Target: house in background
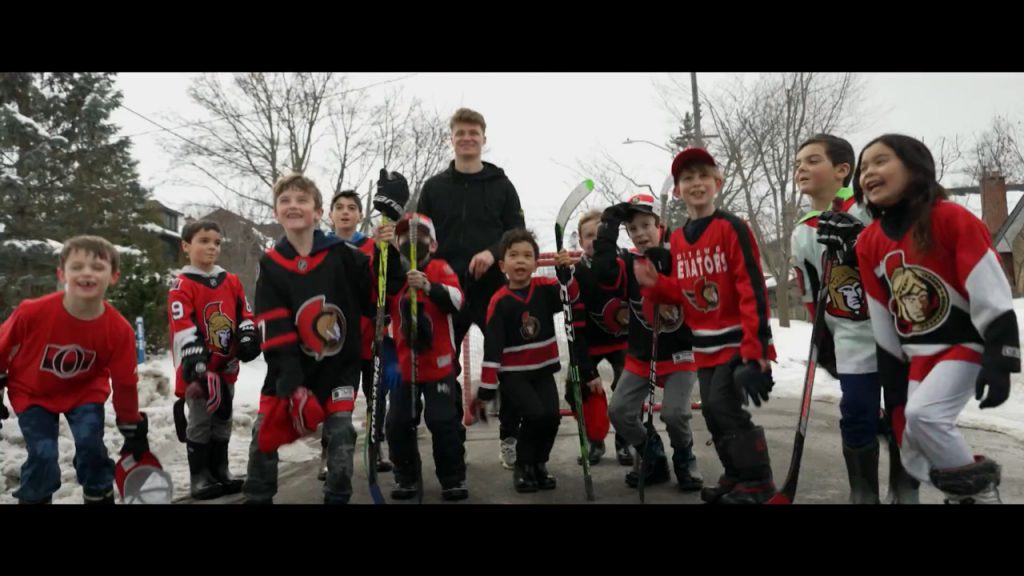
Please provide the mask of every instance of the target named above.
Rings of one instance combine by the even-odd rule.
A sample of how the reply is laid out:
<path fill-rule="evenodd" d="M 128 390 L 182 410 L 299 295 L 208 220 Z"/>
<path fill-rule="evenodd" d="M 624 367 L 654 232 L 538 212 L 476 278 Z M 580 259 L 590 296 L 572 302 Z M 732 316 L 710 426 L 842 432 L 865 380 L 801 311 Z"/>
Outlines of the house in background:
<path fill-rule="evenodd" d="M 267 248 L 271 247 L 276 240 L 284 234 L 283 228 L 278 223 L 258 224 L 229 210 L 220 208 L 204 215 L 200 219 L 216 222 L 221 228 L 223 235 L 221 254 L 218 262 L 222 267 L 238 276 L 244 286 L 247 298 L 253 303 L 256 278 L 258 274 L 258 261 Z M 184 223 L 194 221 L 190 217 Z"/>
<path fill-rule="evenodd" d="M 983 178 L 980 187 L 947 188 L 951 200 L 965 207 L 981 219 L 989 229 L 995 247 L 1001 258 L 1004 270 L 1010 282 L 1014 297 L 1020 296 L 1024 291 L 1024 210 L 1024 184 L 1007 184 L 1003 176 L 996 174 Z"/>
<path fill-rule="evenodd" d="M 144 224 L 143 228 L 157 235 L 162 244 L 163 252 L 167 262 L 173 266 L 179 266 L 183 261 L 183 256 L 181 248 L 181 238 L 180 233 L 182 225 L 181 218 L 184 214 L 167 206 L 155 199 L 150 199 L 146 201 L 146 208 L 156 210 L 158 217 L 158 224 Z"/>

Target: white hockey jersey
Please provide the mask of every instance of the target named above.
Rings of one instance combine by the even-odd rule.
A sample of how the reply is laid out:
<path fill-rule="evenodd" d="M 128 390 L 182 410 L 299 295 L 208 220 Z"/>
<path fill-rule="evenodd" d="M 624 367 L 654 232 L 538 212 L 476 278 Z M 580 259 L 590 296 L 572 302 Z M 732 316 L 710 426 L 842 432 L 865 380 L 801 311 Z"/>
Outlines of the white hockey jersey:
<path fill-rule="evenodd" d="M 836 369 L 841 374 L 863 374 L 877 371 L 875 344 L 866 297 L 859 272 L 854 266 L 833 265 L 831 277 L 828 281 L 828 296 L 825 314 L 826 324 L 833 338 L 836 352 Z M 791 264 L 796 271 L 803 301 L 808 307 L 813 319 L 815 306 L 819 291 L 826 247 L 817 242 L 818 215 L 822 212 L 814 210 L 809 212 L 802 217 L 792 235 L 791 242 Z M 868 226 L 872 221 L 864 206 L 854 202 L 852 188 L 841 188 L 834 201 L 833 209 L 848 212 Z"/>

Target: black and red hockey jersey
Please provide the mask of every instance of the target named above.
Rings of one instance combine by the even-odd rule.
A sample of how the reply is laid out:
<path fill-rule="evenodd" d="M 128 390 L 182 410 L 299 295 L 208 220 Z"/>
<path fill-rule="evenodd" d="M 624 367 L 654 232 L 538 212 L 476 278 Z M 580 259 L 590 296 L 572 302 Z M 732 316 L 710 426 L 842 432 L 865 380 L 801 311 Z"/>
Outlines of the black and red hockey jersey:
<path fill-rule="evenodd" d="M 759 249 L 748 224 L 729 212 L 718 209 L 710 216 L 689 221 L 684 227 L 675 231 L 670 238 L 672 268 L 670 276 L 659 276 L 656 286 L 643 291 L 656 302 L 683 304 L 686 323 L 693 332 L 693 349 L 698 368 L 711 367 L 725 363 L 738 353 L 745 361 L 762 359 L 774 360 L 776 356 L 771 334 L 768 296 L 760 260 Z"/>
<path fill-rule="evenodd" d="M 373 356 L 374 327 L 375 323 L 374 319 L 363 317 L 361 319 L 361 356 L 363 360 L 371 360 Z M 370 278 L 374 280 L 377 278 L 377 270 L 375 262 L 373 258 L 375 245 L 371 238 L 360 235 L 350 241 L 345 241 L 349 246 L 370 258 L 369 264 L 370 268 Z"/>
<path fill-rule="evenodd" d="M 553 316 L 563 312 L 559 281 L 548 277 L 533 277 L 523 296 L 505 285 L 495 293 L 488 306 L 480 387 L 496 390 L 500 374 L 508 373 L 557 373 L 561 368 L 557 338 Z M 568 287 L 570 301 L 577 300 L 573 307 L 573 323 L 576 353 L 582 382 L 590 381 L 598 375 L 587 352 L 583 305 L 578 300 L 578 287 L 575 280 L 570 280 Z"/>
<path fill-rule="evenodd" d="M 184 347 L 196 341 L 204 346 L 208 354 L 207 370 L 219 373 L 223 382 L 234 383 L 238 378 L 239 362 L 236 356 L 236 334 L 244 324 L 253 324 L 255 318 L 245 296 L 243 287 L 237 276 L 218 266 L 208 273 L 192 266 L 186 266 L 174 281 L 168 293 L 169 336 L 175 373 L 175 395 L 182 398 L 188 385 L 182 375 L 181 352 Z"/>
<path fill-rule="evenodd" d="M 417 306 L 421 309 L 418 315 L 418 323 L 427 322 L 427 327 L 420 326 L 418 332 L 431 334 L 431 342 L 417 342 L 417 383 L 441 381 L 453 372 L 455 352 L 453 317 L 463 306 L 464 296 L 455 273 L 444 260 L 431 258 L 421 270 L 431 284 L 429 294 L 419 290 L 417 297 Z M 409 296 L 409 288 L 406 280 L 393 294 L 389 285 L 388 311 L 395 320 L 393 331 L 403 381 L 411 384 L 411 370 L 412 352 L 409 339 L 411 327 Z M 389 255 L 388 267 L 401 267 L 396 251 Z"/>
<path fill-rule="evenodd" d="M 53 413 L 65 413 L 84 404 L 105 402 L 112 392 L 117 422 L 134 423 L 142 419 L 138 409 L 137 362 L 134 333 L 130 324 L 109 302 L 103 301 L 104 313 L 94 320 L 81 320 L 71 315 L 63 306 L 64 292 L 57 292 L 35 299 L 23 300 L 0 327 L 0 373 L 8 376 L 8 395 L 14 411 L 19 414 L 35 404 Z"/>
<path fill-rule="evenodd" d="M 629 325 L 628 284 L 624 261 L 618 260 L 619 272 L 614 283 L 607 285 L 600 283 L 593 272 L 591 260 L 584 254 L 573 268 L 573 273 L 579 285 L 579 294 L 586 313 L 586 337 L 589 355 L 596 357 L 626 349 Z"/>
<path fill-rule="evenodd" d="M 262 347 L 268 368 L 262 392 L 264 396 L 275 396 L 279 385 L 291 386 L 302 385 L 313 391 L 326 406 L 327 413 L 352 410 L 361 369 L 361 316 L 373 316 L 374 308 L 370 294 L 369 260 L 363 254 L 350 248 L 341 239 L 328 237 L 316 230 L 312 250 L 308 256 L 299 255 L 284 236 L 260 258 L 256 290 L 256 312 L 263 339 Z M 261 412 L 268 406 L 261 398 Z"/>
<path fill-rule="evenodd" d="M 650 298 L 645 298 L 635 277 L 633 266 L 639 255 L 633 252 L 619 252 L 617 245 L 618 229 L 602 223 L 598 229 L 598 234 L 594 241 L 594 253 L 592 268 L 598 281 L 612 286 L 621 275 L 625 275 L 629 309 L 628 350 L 624 369 L 636 375 L 648 376 L 650 368 L 654 306 Z M 657 374 L 664 375 L 682 371 L 695 371 L 691 331 L 683 321 L 682 311 L 679 305 L 661 307 L 659 313 L 662 317 L 659 333 L 656 368 Z M 664 261 L 659 264 L 666 270 L 669 263 L 666 253 Z"/>
<path fill-rule="evenodd" d="M 900 361 L 911 360 L 909 379 L 920 381 L 939 359 L 993 363 L 1011 372 L 1020 372 L 1020 359 L 1018 327 L 1009 284 L 992 244 L 988 229 L 978 218 L 956 203 L 940 199 L 933 207 L 930 218 L 933 246 L 923 254 L 914 245 L 905 206 L 893 207 L 861 233 L 857 243 L 857 253 L 864 287 L 867 292 L 873 331 L 880 350 Z"/>

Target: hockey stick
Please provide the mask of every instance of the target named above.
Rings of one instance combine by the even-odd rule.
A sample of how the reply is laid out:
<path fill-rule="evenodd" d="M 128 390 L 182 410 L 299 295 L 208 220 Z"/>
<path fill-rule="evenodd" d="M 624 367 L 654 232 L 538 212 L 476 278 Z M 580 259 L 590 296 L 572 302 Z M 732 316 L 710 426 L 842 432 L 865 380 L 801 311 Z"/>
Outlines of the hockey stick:
<path fill-rule="evenodd" d="M 657 434 L 653 421 L 657 376 L 656 370 L 658 351 L 658 335 L 661 325 L 659 305 L 653 305 L 652 342 L 649 372 L 649 393 L 646 408 L 647 420 L 645 426 L 646 435 L 643 446 L 643 453 L 639 455 L 640 465 L 638 472 L 638 491 L 641 504 L 645 503 L 645 478 L 644 467 L 652 463 L 647 462 L 648 458 L 649 444 L 652 436 Z M 667 212 L 667 199 L 662 206 L 660 221 L 661 236 L 658 243 L 663 245 Z M 663 184 L 660 197 L 664 198 L 674 184 L 674 177 L 669 175 Z M 652 261 L 653 265 L 658 268 L 657 264 Z"/>
<path fill-rule="evenodd" d="M 559 276 L 560 293 L 563 307 L 564 322 L 568 344 L 570 364 L 568 374 L 577 414 L 577 424 L 584 478 L 585 496 L 588 501 L 595 501 L 589 458 L 589 443 L 586 433 L 582 400 L 582 392 L 578 364 L 575 347 L 575 334 L 571 304 L 568 291 L 568 281 Z M 562 250 L 565 227 L 573 211 L 593 189 L 593 181 L 588 179 L 583 182 L 574 189 L 563 203 L 556 218 L 555 231 L 556 246 L 558 253 Z"/>
<path fill-rule="evenodd" d="M 419 393 L 419 387 L 417 381 L 417 361 L 418 307 L 418 289 L 410 289 L 409 293 L 410 301 L 410 332 L 411 370 L 412 422 L 416 422 L 416 409 Z M 412 213 L 409 226 L 410 271 L 417 271 L 417 242 L 419 219 L 417 213 Z M 423 504 L 422 463 L 417 445 L 413 452 L 415 456 L 416 484 L 417 504 Z M 413 430 L 413 437 L 416 438 L 416 430 Z"/>
<path fill-rule="evenodd" d="M 815 317 L 812 331 L 809 355 L 805 377 L 801 406 L 790 465 L 784 485 L 778 493 L 768 500 L 766 504 L 792 504 L 795 498 L 807 426 L 809 419 L 813 386 L 817 365 L 818 350 L 825 331 L 825 309 L 828 297 L 828 282 L 832 271 L 834 255 L 829 251 L 826 256 L 815 312 Z"/>
<path fill-rule="evenodd" d="M 367 409 L 367 424 L 368 436 L 364 446 L 364 464 L 367 470 L 369 489 L 372 501 L 376 504 L 386 504 L 385 500 L 379 486 L 377 476 L 377 460 L 379 452 L 379 439 L 376 434 L 377 424 L 375 417 L 378 409 L 377 405 L 380 399 L 378 390 L 381 382 L 383 347 L 383 328 L 386 304 L 386 275 L 388 246 L 388 242 L 377 242 L 379 255 L 377 284 L 378 288 L 374 341 L 374 369 Z M 381 225 L 389 223 L 387 217 L 382 215 L 381 220 Z"/>

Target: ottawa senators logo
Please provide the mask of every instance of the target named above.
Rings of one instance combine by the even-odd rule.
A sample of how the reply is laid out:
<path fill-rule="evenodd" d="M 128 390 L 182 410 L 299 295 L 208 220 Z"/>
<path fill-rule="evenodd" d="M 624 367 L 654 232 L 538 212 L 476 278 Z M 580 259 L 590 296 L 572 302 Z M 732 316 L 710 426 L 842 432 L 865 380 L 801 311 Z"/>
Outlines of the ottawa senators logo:
<path fill-rule="evenodd" d="M 41 361 L 40 370 L 51 373 L 62 379 L 70 379 L 80 374 L 87 373 L 92 367 L 96 357 L 96 351 L 86 350 L 75 344 L 69 345 L 62 345 L 47 344 Z"/>
<path fill-rule="evenodd" d="M 624 335 L 628 333 L 629 314 L 629 309 L 626 302 L 618 298 L 612 298 L 606 302 L 604 306 L 600 312 L 588 312 L 591 318 L 598 327 L 603 331 L 616 337 Z"/>
<path fill-rule="evenodd" d="M 532 340 L 538 335 L 540 328 L 538 319 L 529 315 L 529 312 L 524 311 L 521 317 L 522 325 L 520 329 L 520 332 L 524 340 Z"/>
<path fill-rule="evenodd" d="M 345 317 L 340 308 L 333 304 L 327 304 L 324 296 L 316 296 L 304 302 L 297 312 L 295 323 L 299 334 L 300 346 L 304 353 L 319 360 L 325 357 L 337 355 L 342 349 L 347 335 L 347 323 Z"/>
<path fill-rule="evenodd" d="M 890 287 L 891 298 L 889 308 L 894 317 L 897 332 L 904 337 L 929 333 L 942 325 L 950 313 L 950 299 L 943 283 L 934 273 L 922 267 L 906 264 L 903 251 L 896 251 L 886 255 L 884 262 L 885 275 Z"/>
<path fill-rule="evenodd" d="M 683 318 L 681 309 L 676 305 L 663 304 L 658 306 L 661 319 L 659 334 L 674 332 L 681 327 Z M 654 316 L 654 306 L 646 297 L 639 300 L 629 300 L 630 308 L 633 313 L 640 321 L 642 326 L 648 331 L 652 330 L 651 326 Z"/>
<path fill-rule="evenodd" d="M 227 355 L 231 346 L 232 339 L 234 328 L 234 323 L 228 316 L 224 314 L 221 308 L 222 301 L 215 301 L 207 304 L 204 308 L 203 315 L 206 327 L 207 343 L 210 349 L 219 354 L 223 355 Z"/>
<path fill-rule="evenodd" d="M 868 309 L 865 302 L 864 293 L 859 274 L 855 269 L 849 266 L 841 265 L 832 267 L 831 275 L 828 285 L 829 296 L 826 311 L 830 316 L 858 321 L 868 320 Z"/>
<path fill-rule="evenodd" d="M 694 291 L 684 291 L 684 294 L 694 307 L 703 312 L 709 312 L 718 308 L 720 301 L 719 289 L 716 283 L 707 280 L 703 277 L 699 277 L 695 282 L 694 287 Z"/>

